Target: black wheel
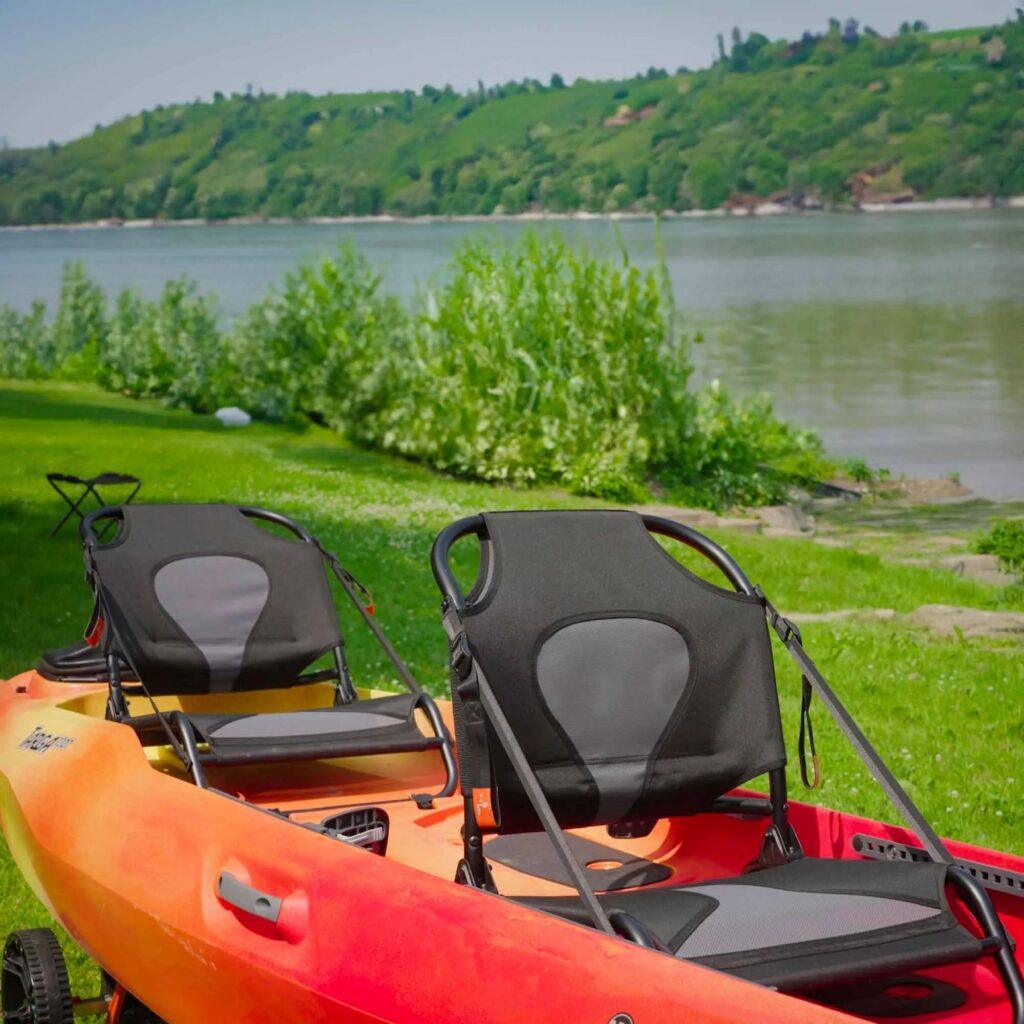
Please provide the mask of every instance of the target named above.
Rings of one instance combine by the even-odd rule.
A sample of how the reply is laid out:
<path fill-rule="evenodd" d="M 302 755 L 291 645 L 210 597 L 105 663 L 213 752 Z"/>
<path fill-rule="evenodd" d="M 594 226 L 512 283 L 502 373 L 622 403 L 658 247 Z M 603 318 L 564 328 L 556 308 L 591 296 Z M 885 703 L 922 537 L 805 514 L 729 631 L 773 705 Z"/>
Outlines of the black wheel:
<path fill-rule="evenodd" d="M 0 980 L 0 1000 L 4 1024 L 73 1024 L 73 1014 L 71 987 L 63 954 L 54 933 L 47 928 L 16 931 L 10 934 L 4 947 Z"/>

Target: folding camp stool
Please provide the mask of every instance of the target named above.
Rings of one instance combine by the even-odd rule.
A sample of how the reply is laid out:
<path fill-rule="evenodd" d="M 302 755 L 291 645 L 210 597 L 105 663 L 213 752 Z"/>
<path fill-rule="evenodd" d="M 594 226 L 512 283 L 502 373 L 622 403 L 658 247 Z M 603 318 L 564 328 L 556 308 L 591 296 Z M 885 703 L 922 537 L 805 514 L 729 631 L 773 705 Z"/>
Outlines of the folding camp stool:
<path fill-rule="evenodd" d="M 141 482 L 137 477 L 125 474 L 109 472 L 90 478 L 82 478 L 74 475 L 59 473 L 48 473 L 46 479 L 56 492 L 62 497 L 69 507 L 67 511 L 47 536 L 54 538 L 72 515 L 77 515 L 80 520 L 84 518 L 82 507 L 91 493 L 100 508 L 111 503 L 104 500 L 99 491 L 98 487 L 131 487 L 132 489 L 122 504 L 129 504 L 140 490 Z M 61 484 L 77 486 L 81 488 L 79 495 L 74 498 L 61 488 Z M 113 527 L 113 522 L 107 524 L 108 529 Z"/>

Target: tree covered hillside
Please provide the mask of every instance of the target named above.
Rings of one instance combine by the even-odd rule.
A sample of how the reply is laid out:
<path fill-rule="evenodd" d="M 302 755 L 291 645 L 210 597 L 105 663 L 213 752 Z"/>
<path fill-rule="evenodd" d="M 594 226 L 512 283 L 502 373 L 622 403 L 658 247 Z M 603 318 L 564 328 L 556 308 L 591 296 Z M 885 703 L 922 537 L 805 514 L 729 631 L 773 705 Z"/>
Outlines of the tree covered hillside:
<path fill-rule="evenodd" d="M 58 223 L 112 218 L 219 219 L 238 216 L 297 217 L 389 213 L 399 215 L 513 213 L 536 208 L 550 211 L 714 208 L 733 197 L 786 197 L 840 203 L 863 199 L 1024 193 L 1024 11 L 1014 21 L 992 28 L 928 33 L 921 22 L 888 39 L 851 21 L 789 43 L 735 30 L 730 43 L 719 38 L 719 60 L 702 72 L 654 70 L 625 81 L 523 82 L 480 88 L 468 94 L 426 86 L 420 92 L 274 96 L 250 93 L 161 107 L 125 119 L 66 145 L 0 152 L 0 223 Z"/>

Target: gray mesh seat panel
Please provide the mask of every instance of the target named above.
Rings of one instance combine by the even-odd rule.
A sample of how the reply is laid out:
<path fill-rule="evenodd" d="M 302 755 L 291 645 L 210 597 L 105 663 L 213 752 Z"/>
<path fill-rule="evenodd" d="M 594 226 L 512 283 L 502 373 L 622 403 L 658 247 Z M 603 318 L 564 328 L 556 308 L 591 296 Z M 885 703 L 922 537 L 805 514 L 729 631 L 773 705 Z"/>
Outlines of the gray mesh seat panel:
<path fill-rule="evenodd" d="M 154 573 L 153 585 L 157 601 L 182 631 L 187 640 L 199 650 L 207 662 L 213 692 L 229 690 L 240 672 L 249 638 L 266 605 L 270 590 L 270 579 L 264 567 L 247 558 L 223 555 L 180 557 L 164 565 Z"/>
<path fill-rule="evenodd" d="M 794 863 L 738 877 L 691 885 L 641 889 L 598 897 L 606 908 L 622 909 L 643 921 L 676 956 L 782 989 L 798 989 L 885 972 L 977 958 L 981 953 L 980 941 L 958 923 L 950 910 L 944 894 L 945 865 L 913 864 L 805 858 Z M 577 897 L 524 898 L 527 905 L 585 923 L 589 920 Z"/>
<path fill-rule="evenodd" d="M 265 714 L 229 719 L 208 730 L 208 735 L 219 741 L 230 739 L 276 739 L 292 737 L 301 737 L 393 727 L 397 720 L 392 716 L 362 711 L 355 711 L 342 715 L 330 710 L 273 714 Z"/>
<path fill-rule="evenodd" d="M 310 748 L 332 750 L 336 756 L 387 750 L 397 752 L 423 750 L 440 745 L 440 739 L 422 733 L 415 722 L 416 694 L 390 696 L 329 708 L 280 713 L 229 715 L 192 714 L 188 718 L 219 761 L 227 763 L 234 756 L 244 756 L 247 749 L 258 750 L 261 755 L 276 748 L 282 751 Z"/>
<path fill-rule="evenodd" d="M 767 887 L 723 883 L 689 888 L 686 892 L 705 895 L 716 901 L 715 909 L 683 941 L 674 953 L 681 958 L 692 959 L 740 952 L 755 948 L 764 948 L 830 939 L 906 924 L 938 916 L 940 909 L 908 902 L 868 895 L 795 892 Z"/>

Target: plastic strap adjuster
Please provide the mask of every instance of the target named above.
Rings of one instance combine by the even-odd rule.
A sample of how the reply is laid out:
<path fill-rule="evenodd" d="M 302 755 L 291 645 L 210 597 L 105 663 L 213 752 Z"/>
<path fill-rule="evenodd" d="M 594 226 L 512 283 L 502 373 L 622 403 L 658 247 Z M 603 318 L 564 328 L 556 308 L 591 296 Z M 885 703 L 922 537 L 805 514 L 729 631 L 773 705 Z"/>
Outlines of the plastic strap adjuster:
<path fill-rule="evenodd" d="M 473 664 L 473 657 L 465 633 L 460 631 L 452 641 L 450 653 L 450 661 L 452 669 L 460 680 L 465 682 L 470 675 Z"/>

